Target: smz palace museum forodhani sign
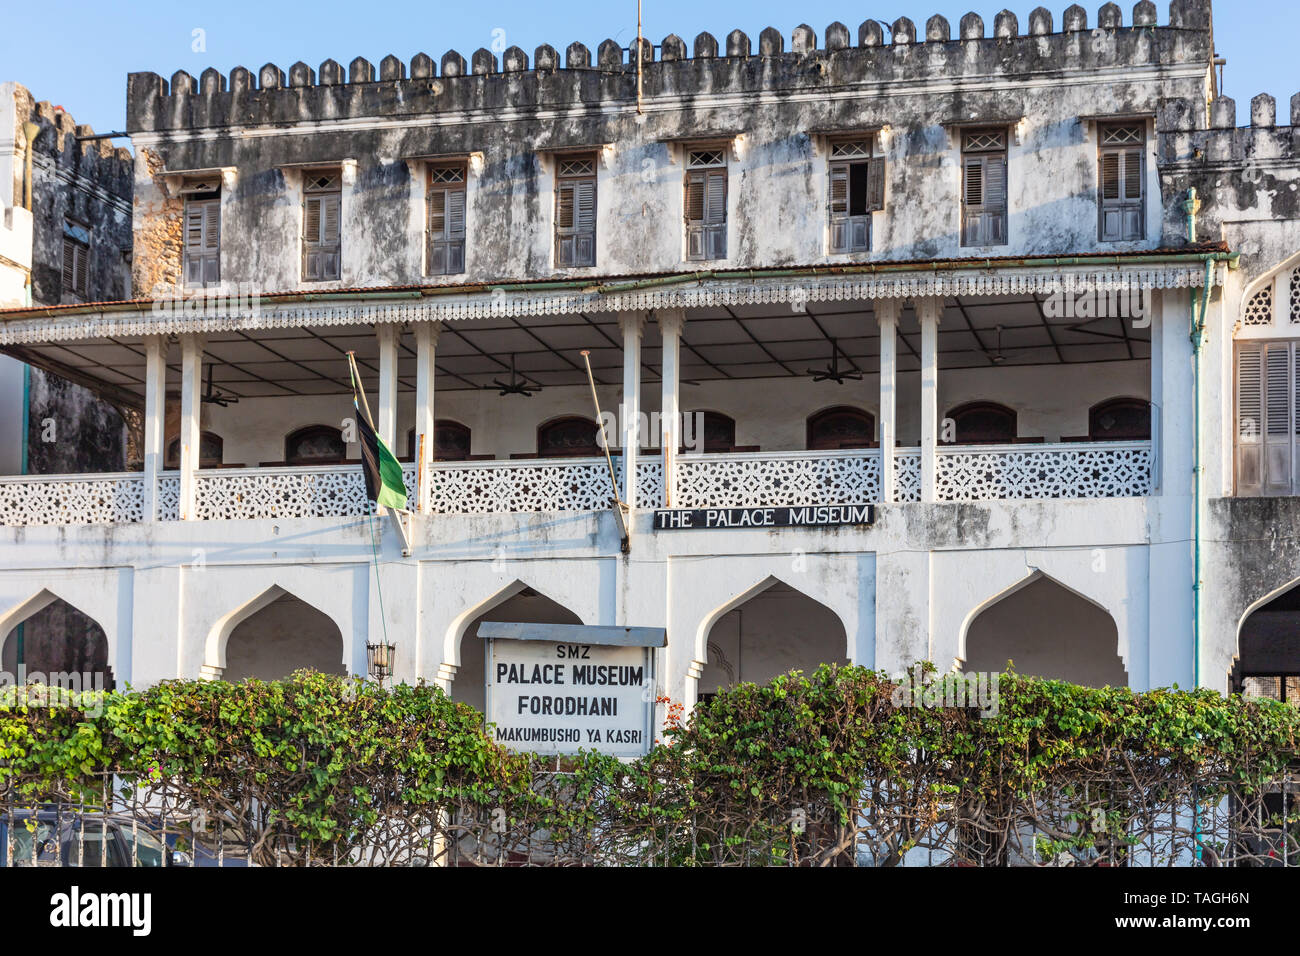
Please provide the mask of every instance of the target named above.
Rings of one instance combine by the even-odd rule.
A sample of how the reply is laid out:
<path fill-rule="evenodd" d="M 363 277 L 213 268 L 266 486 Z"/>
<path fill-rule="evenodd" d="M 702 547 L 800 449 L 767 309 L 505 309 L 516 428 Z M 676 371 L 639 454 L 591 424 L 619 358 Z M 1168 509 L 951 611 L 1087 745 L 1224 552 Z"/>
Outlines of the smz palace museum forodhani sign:
<path fill-rule="evenodd" d="M 511 749 L 547 754 L 574 754 L 586 749 L 625 758 L 646 754 L 653 736 L 654 678 L 652 648 L 666 646 L 666 630 L 650 628 L 482 622 L 478 635 L 486 641 L 486 711 L 494 740 Z"/>

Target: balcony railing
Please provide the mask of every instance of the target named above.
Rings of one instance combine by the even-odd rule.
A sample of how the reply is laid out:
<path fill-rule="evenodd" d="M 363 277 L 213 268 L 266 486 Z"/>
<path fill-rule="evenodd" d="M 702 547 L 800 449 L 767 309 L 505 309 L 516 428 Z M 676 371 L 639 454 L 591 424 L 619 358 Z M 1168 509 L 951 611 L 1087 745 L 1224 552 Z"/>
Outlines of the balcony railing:
<path fill-rule="evenodd" d="M 1152 488 L 1152 453 L 1149 441 L 1046 445 L 952 446 L 937 449 L 936 496 L 939 501 L 1129 497 L 1150 495 Z M 742 507 L 879 502 L 882 494 L 879 450 L 682 455 L 677 461 L 674 508 Z M 611 497 L 608 466 L 603 458 L 437 463 L 428 470 L 431 511 L 440 514 L 491 514 L 592 511 L 607 508 Z M 352 465 L 201 470 L 196 477 L 196 517 L 207 520 L 361 516 L 371 513 L 360 466 Z M 0 524 L 9 526 L 131 523 L 144 520 L 144 479 L 137 473 L 0 477 Z M 913 448 L 895 452 L 897 502 L 921 500 L 920 450 Z M 656 508 L 663 499 L 663 472 L 660 458 L 648 455 L 638 461 L 638 508 Z M 179 478 L 176 472 L 164 472 L 159 482 L 159 511 L 164 521 L 178 518 Z M 406 464 L 403 474 L 409 495 L 415 496 L 415 468 Z M 621 486 L 623 465 L 617 456 L 613 463 Z"/>
<path fill-rule="evenodd" d="M 936 465 L 936 499 L 947 501 L 1006 499 L 1035 499 L 1133 497 L 1150 495 L 1152 484 L 1152 458 L 1150 441 L 1127 442 L 1071 443 L 1044 445 L 998 445 L 947 447 L 938 449 Z"/>

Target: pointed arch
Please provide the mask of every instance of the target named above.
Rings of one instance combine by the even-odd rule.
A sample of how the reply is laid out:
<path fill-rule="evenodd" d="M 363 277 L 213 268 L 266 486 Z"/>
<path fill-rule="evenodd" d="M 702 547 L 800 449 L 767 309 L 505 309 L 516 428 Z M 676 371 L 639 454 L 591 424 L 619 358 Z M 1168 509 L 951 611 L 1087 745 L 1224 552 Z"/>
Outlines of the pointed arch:
<path fill-rule="evenodd" d="M 849 630 L 835 609 L 772 573 L 712 609 L 700 620 L 695 637 L 695 660 L 701 663 L 695 676 L 698 691 L 710 692 L 708 669 L 713 668 L 726 675 L 729 683 L 748 680 L 763 681 L 792 669 L 809 672 L 822 663 L 846 663 L 851 657 Z M 745 622 L 743 611 L 757 601 L 761 612 L 751 621 Z"/>
<path fill-rule="evenodd" d="M 1243 314 L 1253 296 L 1267 285 L 1272 284 L 1278 276 L 1292 269 L 1300 268 L 1300 252 L 1296 252 L 1248 283 L 1243 290 L 1241 302 L 1241 307 Z"/>
<path fill-rule="evenodd" d="M 1281 676 L 1290 675 L 1290 681 L 1284 680 L 1278 689 L 1285 693 L 1288 689 L 1286 683 L 1292 683 L 1292 697 L 1300 688 L 1300 577 L 1271 591 L 1248 606 L 1241 615 L 1237 624 L 1233 654 L 1227 677 L 1229 692 L 1241 692 L 1244 678 L 1268 675 Z"/>
<path fill-rule="evenodd" d="M 465 611 L 454 619 L 448 630 L 448 639 L 453 643 L 444 650 L 444 660 L 451 663 L 442 667 L 442 678 L 451 682 L 450 691 L 453 698 L 482 710 L 484 705 L 484 655 L 482 642 L 477 639 L 477 625 L 486 619 L 527 622 L 584 624 L 580 616 L 560 601 L 517 578 L 488 598 Z"/>
<path fill-rule="evenodd" d="M 81 601 L 74 602 L 63 596 L 60 589 L 46 586 L 14 605 L 0 617 L 0 668 L 16 670 L 17 648 L 9 643 L 19 626 L 29 622 L 37 628 L 37 633 L 27 632 L 26 669 L 29 675 L 76 672 L 101 671 L 103 686 L 111 689 L 114 685 L 114 641 L 97 615 L 84 609 Z M 34 664 L 32 650 L 34 640 L 38 647 Z M 61 618 L 57 613 L 60 604 L 65 609 Z M 79 648 L 76 637 L 77 632 L 82 637 Z"/>
<path fill-rule="evenodd" d="M 339 638 L 346 651 L 346 643 L 343 639 L 343 628 L 333 615 L 296 593 L 276 583 L 267 587 L 217 620 L 209 630 L 205 640 L 203 662 L 199 673 L 202 679 L 220 679 L 227 668 L 227 651 L 230 638 L 237 627 L 282 598 L 291 598 L 301 602 L 327 618 L 339 634 Z"/>
<path fill-rule="evenodd" d="M 1128 665 L 1120 646 L 1118 624 L 1109 610 L 1098 600 L 1037 569 L 977 605 L 963 620 L 955 667 L 992 671 L 1001 669 L 1020 652 L 1022 661 L 1016 661 L 1018 673 L 1066 680 L 1090 686 L 1128 684 Z M 1056 613 L 1043 613 L 1043 604 L 1057 605 Z M 975 643 L 992 642 L 992 647 L 972 647 L 972 635 Z M 1060 603 L 1072 604 L 1069 613 L 1061 613 Z M 1043 626 L 1044 620 L 1056 622 L 1050 632 Z M 1074 633 L 1062 633 L 1062 629 L 1074 628 Z"/>

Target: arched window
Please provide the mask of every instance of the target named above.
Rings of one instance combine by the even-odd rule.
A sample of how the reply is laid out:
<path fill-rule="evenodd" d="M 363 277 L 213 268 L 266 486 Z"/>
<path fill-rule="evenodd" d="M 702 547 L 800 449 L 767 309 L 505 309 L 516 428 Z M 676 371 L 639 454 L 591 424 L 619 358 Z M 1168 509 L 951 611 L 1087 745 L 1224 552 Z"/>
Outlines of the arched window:
<path fill-rule="evenodd" d="M 219 467 L 223 461 L 223 439 L 215 433 L 203 430 L 200 434 L 200 453 L 199 468 Z M 169 443 L 165 460 L 165 468 L 179 468 L 180 450 L 180 440 L 178 436 Z"/>
<path fill-rule="evenodd" d="M 959 444 L 994 444 L 1015 442 L 1017 435 L 1017 416 L 1013 409 L 992 402 L 971 402 L 951 409 L 945 417 L 953 420 L 955 427 L 954 443 Z"/>
<path fill-rule="evenodd" d="M 1151 417 L 1150 404 L 1147 400 L 1121 397 L 1107 400 L 1093 406 L 1089 411 L 1089 441 L 1149 440 L 1151 436 Z"/>
<path fill-rule="evenodd" d="M 852 406 L 841 405 L 823 409 L 807 419 L 807 449 L 812 450 L 824 450 L 866 448 L 874 446 L 875 422 L 871 413 Z"/>
<path fill-rule="evenodd" d="M 288 435 L 285 440 L 285 462 L 290 465 L 320 465 L 341 463 L 346 456 L 346 447 L 340 429 L 325 425 L 311 425 L 297 430 Z"/>
<path fill-rule="evenodd" d="M 598 443 L 599 428 L 594 420 L 580 416 L 565 416 L 546 422 L 537 428 L 538 457 L 595 457 L 604 454 Z"/>
<path fill-rule="evenodd" d="M 703 410 L 689 413 L 690 420 L 684 430 L 683 441 L 686 451 L 691 452 L 722 453 L 735 451 L 735 421 L 728 416 L 718 412 Z M 692 442 L 688 445 L 684 444 L 688 435 Z"/>
<path fill-rule="evenodd" d="M 470 428 L 455 421 L 447 419 L 437 419 L 434 424 L 433 447 L 431 457 L 432 461 L 463 461 L 469 459 L 471 447 L 471 432 Z M 417 440 L 415 427 L 408 430 L 408 445 L 410 458 L 414 459 L 417 449 Z"/>

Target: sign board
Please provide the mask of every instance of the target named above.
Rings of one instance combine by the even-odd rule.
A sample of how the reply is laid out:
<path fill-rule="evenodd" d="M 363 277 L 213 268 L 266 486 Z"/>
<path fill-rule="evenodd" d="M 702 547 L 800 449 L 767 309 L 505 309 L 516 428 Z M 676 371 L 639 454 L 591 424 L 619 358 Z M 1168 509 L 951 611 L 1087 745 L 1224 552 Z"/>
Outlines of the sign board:
<path fill-rule="evenodd" d="M 647 753 L 652 742 L 655 694 L 653 646 L 665 646 L 667 633 L 662 629 L 482 622 L 478 634 L 486 640 L 486 709 L 493 739 L 509 749 L 547 754 L 575 754 L 582 749 L 622 757 L 636 757 Z"/>
<path fill-rule="evenodd" d="M 654 514 L 654 530 L 728 530 L 746 528 L 792 527 L 820 527 L 870 525 L 874 522 L 874 504 L 845 504 L 841 505 L 817 505 L 785 507 L 656 510 Z"/>

